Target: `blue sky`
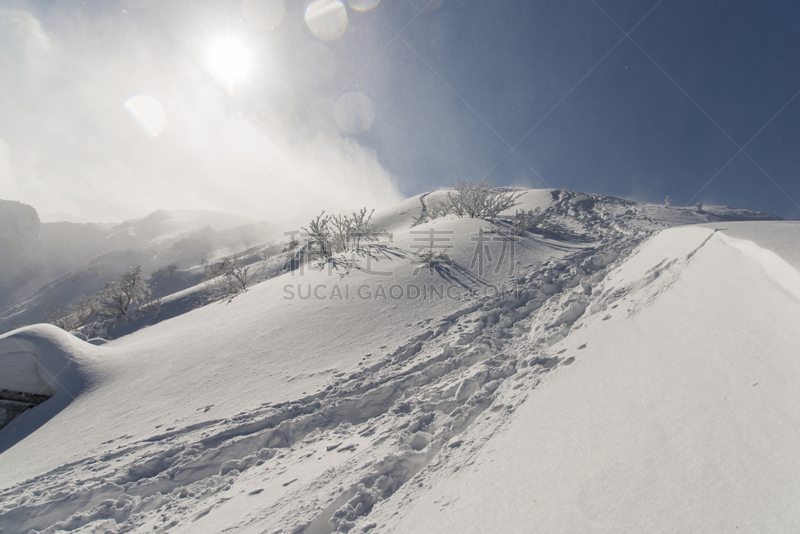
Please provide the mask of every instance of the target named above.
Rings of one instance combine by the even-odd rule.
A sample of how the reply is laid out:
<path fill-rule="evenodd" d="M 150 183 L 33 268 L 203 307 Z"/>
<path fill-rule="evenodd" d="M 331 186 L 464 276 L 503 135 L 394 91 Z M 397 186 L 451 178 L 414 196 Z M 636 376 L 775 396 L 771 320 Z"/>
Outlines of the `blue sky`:
<path fill-rule="evenodd" d="M 579 0 L 476 2 L 464 0 L 319 0 L 309 3 L 275 0 L 134 0 L 90 2 L 10 0 L 0 10 L 0 198 L 24 201 L 44 212 L 62 212 L 104 222 L 139 216 L 163 207 L 221 209 L 278 221 L 315 211 L 387 206 L 405 197 L 463 180 L 495 179 L 495 185 L 566 188 L 662 203 L 668 194 L 675 205 L 719 204 L 770 212 L 786 218 L 800 219 L 800 31 L 800 6 L 796 2 Z"/>

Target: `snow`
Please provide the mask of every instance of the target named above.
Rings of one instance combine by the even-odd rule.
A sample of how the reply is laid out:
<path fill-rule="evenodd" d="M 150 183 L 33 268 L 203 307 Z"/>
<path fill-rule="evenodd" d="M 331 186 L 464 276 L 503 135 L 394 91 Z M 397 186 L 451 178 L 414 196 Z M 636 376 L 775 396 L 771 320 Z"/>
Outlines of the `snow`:
<path fill-rule="evenodd" d="M 0 389 L 52 397 L 44 403 L 23 414 L 0 433 L 0 452 L 4 451 L 42 427 L 67 407 L 78 407 L 81 402 L 72 402 L 80 398 L 85 391 L 102 383 L 102 376 L 93 370 L 97 349 L 52 325 L 34 325 L 0 336 L 0 366 L 4 370 L 0 382 Z M 52 421 L 46 428 L 57 434 L 64 429 L 58 421 Z M 8 481 L 13 470 L 6 468 L 3 474 Z M 73 426 L 66 422 L 67 428 Z"/>
<path fill-rule="evenodd" d="M 371 361 L 379 359 L 422 331 L 416 305 L 423 301 L 403 299 L 410 286 L 443 287 L 439 277 L 414 274 L 419 267 L 412 265 L 408 254 L 377 252 L 371 260 L 372 269 L 393 273 L 391 277 L 375 276 L 355 268 L 342 279 L 347 267 L 340 266 L 332 276 L 324 269 L 280 277 L 258 285 L 233 300 L 214 303 L 102 346 L 103 362 L 112 383 L 82 399 L 80 410 L 94 413 L 92 427 L 58 428 L 58 437 L 44 428 L 42 439 L 62 439 L 66 444 L 56 452 L 22 445 L 4 455 L 13 457 L 15 453 L 35 461 L 28 465 L 22 461 L 5 472 L 9 479 L 19 471 L 18 478 L 32 475 L 23 469 L 57 466 L 80 455 L 80 451 L 121 436 L 154 432 L 155 413 L 163 427 L 195 425 L 209 417 L 231 418 L 246 408 L 254 409 L 264 402 L 276 404 L 303 397 L 326 386 L 334 374 L 353 371 L 366 354 L 372 353 Z M 392 249 L 408 251 L 416 237 L 408 232 L 424 232 L 433 226 L 446 233 L 460 226 L 475 232 L 485 223 L 475 220 L 447 220 L 419 226 L 395 234 Z M 503 273 L 487 272 L 483 278 L 453 270 L 452 276 L 457 289 L 451 295 L 466 295 L 466 288 L 476 283 L 484 288 L 493 277 L 497 281 Z M 425 318 L 442 316 L 464 305 L 463 301 L 438 296 L 425 301 Z M 560 257 L 564 252 L 535 242 L 526 253 Z M 454 262 L 468 265 L 474 244 L 454 248 Z M 359 266 L 366 268 L 367 258 L 356 257 Z"/>
<path fill-rule="evenodd" d="M 571 366 L 559 369 L 531 393 L 510 424 L 474 453 L 468 465 L 452 462 L 448 474 L 437 478 L 430 488 L 408 496 L 414 501 L 394 517 L 395 506 L 379 512 L 370 520 L 388 523 L 384 531 L 476 532 L 525 530 L 526 525 L 543 532 L 681 532 L 795 532 L 800 526 L 800 511 L 795 504 L 800 488 L 800 466 L 795 462 L 800 425 L 800 361 L 796 358 L 800 346 L 795 327 L 800 317 L 800 274 L 772 253 L 752 243 L 698 228 L 666 230 L 641 249 L 637 256 L 609 276 L 604 295 L 610 295 L 627 282 L 628 287 L 641 281 L 645 264 L 654 268 L 666 258 L 683 257 L 705 234 L 711 238 L 679 271 L 674 285 L 652 302 L 644 288 L 604 302 L 606 310 L 599 310 L 580 331 L 555 347 L 576 360 Z M 663 276 L 647 282 L 663 289 L 674 282 Z M 751 236 L 760 231 L 774 244 L 782 240 L 761 228 L 752 228 Z"/>
<path fill-rule="evenodd" d="M 0 430 L 0 520 L 0 532 L 291 532 L 311 534 L 336 532 L 704 531 L 796 532 L 800 469 L 796 461 L 800 418 L 797 320 L 800 315 L 797 222 L 760 221 L 754 212 L 708 207 L 701 213 L 579 193 L 531 189 L 514 209 L 542 209 L 556 225 L 548 235 L 526 232 L 505 257 L 503 227 L 486 221 L 447 217 L 425 222 L 426 203 L 447 194 L 440 191 L 412 198 L 372 218 L 394 235 L 353 255 L 340 255 L 332 265 L 284 273 L 265 260 L 260 281 L 235 297 L 187 311 L 97 347 L 52 327 L 37 324 L 0 337 L 0 388 L 55 394 Z M 417 261 L 431 235 L 445 238 L 447 258 L 427 264 Z M 475 247 L 491 248 L 482 270 Z M 439 297 L 430 288 L 456 288 Z M 175 300 L 189 303 L 190 289 Z M 426 297 L 408 295 L 425 286 Z"/>
<path fill-rule="evenodd" d="M 710 228 L 722 230 L 728 236 L 751 242 L 758 247 L 772 252 L 780 256 L 794 268 L 800 271 L 800 249 L 797 245 L 800 241 L 800 221 L 764 221 L 757 224 L 751 224 L 733 221 L 734 222 L 707 224 L 702 225 Z"/>

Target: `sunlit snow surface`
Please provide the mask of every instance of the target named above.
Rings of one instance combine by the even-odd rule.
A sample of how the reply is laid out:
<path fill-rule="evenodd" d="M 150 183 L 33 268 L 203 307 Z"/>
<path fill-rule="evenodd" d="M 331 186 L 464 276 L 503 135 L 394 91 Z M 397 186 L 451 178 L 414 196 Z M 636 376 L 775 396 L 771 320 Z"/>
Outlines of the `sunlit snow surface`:
<path fill-rule="evenodd" d="M 615 532 L 792 532 L 800 528 L 800 466 L 797 462 L 800 415 L 797 323 L 800 318 L 800 224 L 780 221 L 730 222 L 758 215 L 708 207 L 706 212 L 641 205 L 608 197 L 536 190 L 525 193 L 518 208 L 542 207 L 561 230 L 545 235 L 524 233 L 516 245 L 512 272 L 472 265 L 481 236 L 500 236 L 487 221 L 445 218 L 412 226 L 438 193 L 410 199 L 375 218 L 394 233 L 392 240 L 370 248 L 370 256 L 340 257 L 332 270 L 314 268 L 268 279 L 233 299 L 205 306 L 95 348 L 51 327 L 35 326 L 0 337 L 0 351 L 27 352 L 41 364 L 38 375 L 56 394 L 0 432 L 0 526 L 13 533 L 34 530 L 86 532 Z M 419 267 L 413 260 L 419 238 L 432 230 L 451 239 L 450 263 Z M 460 287 L 459 298 L 408 299 L 408 287 L 424 283 Z M 330 299 L 335 287 L 370 287 L 370 298 Z M 402 288 L 403 298 L 376 298 L 379 286 Z M 299 299 L 297 285 L 318 288 L 323 298 Z M 67 369 L 62 380 L 47 378 L 51 364 Z M 488 289 L 505 287 L 517 292 L 500 295 Z"/>

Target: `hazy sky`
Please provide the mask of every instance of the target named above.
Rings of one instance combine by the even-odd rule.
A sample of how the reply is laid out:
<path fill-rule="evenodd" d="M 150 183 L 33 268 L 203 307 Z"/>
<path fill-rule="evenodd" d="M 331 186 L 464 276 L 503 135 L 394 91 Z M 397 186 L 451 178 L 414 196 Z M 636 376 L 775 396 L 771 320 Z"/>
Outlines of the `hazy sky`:
<path fill-rule="evenodd" d="M 766 211 L 788 218 L 800 219 L 800 4 L 794 1 L 476 0 L 118 0 L 54 1 L 2 0 L 0 4 L 0 198 L 26 202 L 42 212 L 61 212 L 99 221 L 120 221 L 164 208 L 223 209 L 277 222 L 314 211 L 388 206 L 399 199 L 465 179 L 495 178 L 495 185 L 567 188 L 661 203 L 668 194 L 674 205 L 719 204 Z"/>

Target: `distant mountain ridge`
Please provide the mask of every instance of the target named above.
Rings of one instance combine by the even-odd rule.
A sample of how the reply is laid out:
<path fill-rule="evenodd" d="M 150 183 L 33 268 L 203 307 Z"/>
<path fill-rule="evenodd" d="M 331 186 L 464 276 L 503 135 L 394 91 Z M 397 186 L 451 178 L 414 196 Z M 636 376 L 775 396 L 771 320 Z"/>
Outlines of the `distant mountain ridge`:
<path fill-rule="evenodd" d="M 25 291 L 25 287 L 33 280 L 44 273 L 43 249 L 39 237 L 41 224 L 35 209 L 30 206 L 14 201 L 1 201 L 0 206 L 0 309 L 4 308 L 8 303 Z"/>
<path fill-rule="evenodd" d="M 1 202 L 0 208 L 0 326 L 7 329 L 45 320 L 45 308 L 64 308 L 83 294 L 95 293 L 105 284 L 131 268 L 141 264 L 144 272 L 149 273 L 171 263 L 193 266 L 204 260 L 213 261 L 217 256 L 235 253 L 271 239 L 276 235 L 276 227 L 268 221 L 255 222 L 238 215 L 208 210 L 158 210 L 145 217 L 116 224 L 59 222 L 41 223 L 34 208 L 18 202 Z M 25 301 L 30 301 L 27 305 L 19 306 Z"/>

